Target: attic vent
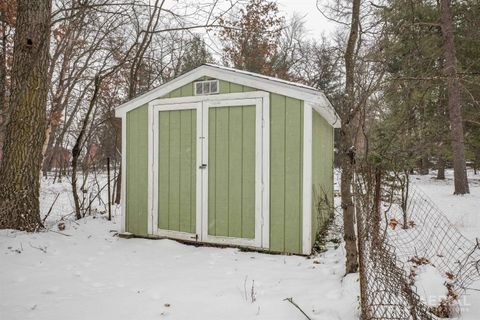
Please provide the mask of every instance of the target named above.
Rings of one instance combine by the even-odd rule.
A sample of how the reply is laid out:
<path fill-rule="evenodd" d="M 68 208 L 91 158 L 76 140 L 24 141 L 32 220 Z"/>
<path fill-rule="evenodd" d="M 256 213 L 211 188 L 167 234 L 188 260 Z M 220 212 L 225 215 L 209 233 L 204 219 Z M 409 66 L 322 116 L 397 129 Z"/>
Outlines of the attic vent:
<path fill-rule="evenodd" d="M 204 95 L 215 94 L 219 93 L 219 81 L 217 80 L 205 80 L 207 81 L 202 81 L 194 82 L 194 89 L 195 95 Z"/>

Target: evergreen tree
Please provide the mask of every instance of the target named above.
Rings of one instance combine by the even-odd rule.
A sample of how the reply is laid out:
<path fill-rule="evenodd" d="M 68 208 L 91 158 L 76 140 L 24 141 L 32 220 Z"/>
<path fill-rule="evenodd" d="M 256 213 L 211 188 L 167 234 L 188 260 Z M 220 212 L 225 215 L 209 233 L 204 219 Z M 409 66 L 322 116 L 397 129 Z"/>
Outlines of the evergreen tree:
<path fill-rule="evenodd" d="M 180 73 L 184 73 L 194 69 L 203 64 L 209 63 L 213 62 L 213 57 L 209 50 L 208 50 L 204 41 L 199 35 L 195 35 L 192 40 L 189 44 L 186 52 L 181 59 Z"/>

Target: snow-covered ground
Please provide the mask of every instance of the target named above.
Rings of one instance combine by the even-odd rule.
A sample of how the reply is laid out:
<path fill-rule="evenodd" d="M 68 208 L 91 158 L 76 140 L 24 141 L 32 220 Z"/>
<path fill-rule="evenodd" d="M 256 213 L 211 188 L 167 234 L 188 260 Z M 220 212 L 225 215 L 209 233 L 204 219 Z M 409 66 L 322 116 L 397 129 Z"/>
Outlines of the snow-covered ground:
<path fill-rule="evenodd" d="M 273 255 L 241 251 L 237 249 L 225 249 L 184 245 L 170 240 L 120 239 L 115 235 L 119 225 L 118 208 L 114 207 L 113 221 L 106 221 L 105 204 L 99 199 L 93 199 L 94 209 L 91 216 L 79 221 L 73 220 L 73 202 L 68 181 L 53 184 L 50 180 L 43 182 L 41 196 L 42 212 L 46 215 L 58 193 L 58 198 L 46 222 L 49 231 L 33 234 L 0 229 L 0 319 L 119 319 L 305 319 L 301 312 L 285 299 L 290 297 L 313 319 L 358 319 L 358 275 L 344 276 L 344 248 L 330 243 L 328 251 L 309 259 L 297 256 Z M 437 181 L 430 176 L 413 176 L 411 180 L 430 196 L 458 228 L 473 241 L 480 233 L 480 175 L 475 176 L 470 172 L 471 195 L 453 197 L 452 172 L 447 171 L 447 181 Z M 422 266 L 418 271 L 417 285 L 425 297 L 440 295 L 444 287 L 440 282 L 443 275 L 435 275 L 429 266 Z M 480 319 L 480 291 L 469 290 L 461 302 L 463 312 L 461 319 Z M 100 178 L 100 184 L 90 183 L 91 188 L 101 189 L 106 179 Z M 65 231 L 58 231 L 58 222 L 65 222 Z M 479 282 L 472 287 L 480 288 Z"/>
<path fill-rule="evenodd" d="M 453 195 L 453 171 L 447 169 L 446 176 L 446 180 L 435 180 L 436 175 L 435 172 L 425 176 L 416 175 L 411 177 L 411 182 L 417 186 L 427 194 L 443 213 L 447 216 L 450 221 L 462 234 L 475 243 L 477 238 L 480 238 L 480 174 L 474 175 L 472 170 L 468 171 L 470 190 L 470 194 L 461 196 Z M 444 282 L 448 280 L 446 276 L 430 265 L 426 265 L 418 267 L 417 272 L 418 275 L 416 283 L 417 291 L 424 301 L 431 306 L 438 305 L 441 299 L 445 297 L 447 292 Z M 464 296 L 460 297 L 458 304 L 462 313 L 459 318 L 467 320 L 476 320 L 480 319 L 480 282 L 473 283 Z"/>
<path fill-rule="evenodd" d="M 473 241 L 480 236 L 480 173 L 474 175 L 472 170 L 468 171 L 470 194 L 461 196 L 453 195 L 454 188 L 453 185 L 453 170 L 446 170 L 446 180 L 437 180 L 435 171 L 428 175 L 422 176 L 416 175 L 411 177 L 411 182 L 420 187 L 433 201 L 438 207 L 459 230 L 466 237 Z"/>
<path fill-rule="evenodd" d="M 106 220 L 104 204 L 95 199 L 94 203 L 98 210 L 93 212 L 93 216 L 74 222 L 72 213 L 73 203 L 68 182 L 53 184 L 49 181 L 44 181 L 42 187 L 42 210 L 44 214 L 48 211 L 56 196 L 60 194 L 46 223 L 50 231 L 34 234 L 0 229 L 0 319 L 10 320 L 19 319 L 176 319 L 306 319 L 294 305 L 283 299 L 292 298 L 312 319 L 340 319 L 349 320 L 358 318 L 358 275 L 344 276 L 344 254 L 342 246 L 337 247 L 332 244 L 327 252 L 309 259 L 297 256 L 273 255 L 218 248 L 189 246 L 168 240 L 119 239 L 115 234 L 119 227 L 119 218 L 115 214 L 112 222 Z M 66 230 L 59 231 L 57 225 L 60 220 L 65 222 Z"/>

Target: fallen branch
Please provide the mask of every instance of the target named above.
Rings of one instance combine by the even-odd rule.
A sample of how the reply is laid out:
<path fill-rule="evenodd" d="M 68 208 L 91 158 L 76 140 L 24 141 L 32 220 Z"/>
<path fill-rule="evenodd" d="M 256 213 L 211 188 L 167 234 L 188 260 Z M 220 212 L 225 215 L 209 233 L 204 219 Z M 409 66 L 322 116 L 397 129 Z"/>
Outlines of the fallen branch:
<path fill-rule="evenodd" d="M 294 305 L 297 309 L 301 311 L 304 316 L 309 320 L 311 320 L 313 319 L 309 317 L 300 307 L 300 306 L 293 301 L 293 298 L 287 298 L 283 300 L 286 301 L 287 301 Z"/>
<path fill-rule="evenodd" d="M 49 232 L 53 232 L 61 235 L 70 237 L 72 235 L 67 234 L 52 230 L 49 230 Z"/>
<path fill-rule="evenodd" d="M 60 194 L 61 193 L 57 193 L 57 194 L 47 213 L 43 219 L 42 222 L 43 226 L 44 225 L 46 220 L 52 211 L 53 207 L 55 204 Z"/>

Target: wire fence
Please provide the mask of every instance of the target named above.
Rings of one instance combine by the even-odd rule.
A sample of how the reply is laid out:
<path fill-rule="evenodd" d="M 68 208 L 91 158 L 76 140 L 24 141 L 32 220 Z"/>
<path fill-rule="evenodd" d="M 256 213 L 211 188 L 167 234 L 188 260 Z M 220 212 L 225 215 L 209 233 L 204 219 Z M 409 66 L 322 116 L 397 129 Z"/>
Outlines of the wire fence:
<path fill-rule="evenodd" d="M 480 279 L 480 245 L 464 237 L 452 224 L 435 204 L 418 188 L 408 183 L 408 177 L 388 176 L 375 169 L 366 168 L 356 176 L 355 190 L 359 252 L 361 305 L 362 319 L 434 319 L 453 316 L 460 312 L 460 297 L 472 282 Z M 415 286 L 416 272 L 420 265 L 431 265 L 445 278 L 445 295 L 433 304 L 420 297 Z"/>

